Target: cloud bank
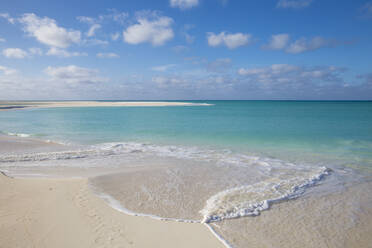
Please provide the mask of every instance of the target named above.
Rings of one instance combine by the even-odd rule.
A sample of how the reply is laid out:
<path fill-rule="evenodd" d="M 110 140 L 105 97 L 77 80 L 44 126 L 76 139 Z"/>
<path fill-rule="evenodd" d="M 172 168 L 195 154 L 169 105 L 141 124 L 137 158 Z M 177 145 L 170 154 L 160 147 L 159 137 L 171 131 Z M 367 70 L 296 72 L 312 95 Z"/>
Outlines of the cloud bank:
<path fill-rule="evenodd" d="M 57 80 L 70 84 L 91 84 L 107 82 L 108 80 L 109 79 L 98 76 L 98 70 L 80 67 L 74 65 L 70 65 L 68 66 L 56 67 L 48 66 L 44 71 L 45 73 L 54 79 Z"/>

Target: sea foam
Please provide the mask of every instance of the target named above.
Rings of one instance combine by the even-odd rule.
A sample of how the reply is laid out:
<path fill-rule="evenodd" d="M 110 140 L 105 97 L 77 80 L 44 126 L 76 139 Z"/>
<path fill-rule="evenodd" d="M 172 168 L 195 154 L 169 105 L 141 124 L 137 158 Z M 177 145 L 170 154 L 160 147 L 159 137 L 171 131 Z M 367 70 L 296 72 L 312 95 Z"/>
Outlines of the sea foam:
<path fill-rule="evenodd" d="M 204 208 L 200 211 L 203 216 L 203 223 L 219 221 L 226 219 L 237 218 L 247 216 L 255 216 L 259 215 L 261 211 L 267 210 L 271 204 L 285 200 L 293 199 L 298 197 L 304 193 L 306 189 L 318 183 L 324 176 L 329 175 L 331 170 L 325 167 L 321 167 L 304 175 L 296 176 L 290 179 L 271 178 L 261 182 L 250 185 L 246 185 L 225 190 L 214 195 L 208 199 Z"/>
<path fill-rule="evenodd" d="M 31 134 L 20 133 L 16 133 L 8 132 L 4 134 L 11 136 L 15 136 L 19 137 L 26 138 L 31 136 Z"/>
<path fill-rule="evenodd" d="M 192 160 L 196 162 L 204 161 L 220 166 L 231 166 L 231 170 L 244 171 L 245 175 L 253 176 L 259 180 L 248 184 L 239 184 L 229 188 L 230 182 L 226 182 L 226 188 L 215 194 L 206 197 L 204 209 L 198 209 L 203 219 L 195 220 L 206 223 L 247 216 L 254 216 L 259 215 L 261 211 L 268 209 L 273 203 L 298 197 L 304 193 L 306 189 L 320 182 L 322 178 L 330 173 L 330 169 L 323 167 L 311 165 L 311 166 L 286 162 L 282 160 L 236 153 L 229 150 L 202 149 L 198 147 L 156 145 L 147 143 L 123 142 L 121 143 L 105 143 L 81 148 L 77 150 L 42 153 L 36 153 L 16 155 L 6 155 L 0 156 L 0 163 L 26 162 L 28 166 L 40 166 L 42 161 L 61 161 L 63 166 L 68 166 L 70 161 L 79 161 L 71 165 L 76 166 L 109 166 L 112 161 L 122 161 L 130 157 L 141 158 L 147 156 L 155 156 L 160 157 Z M 117 201 L 107 195 L 101 195 L 111 206 L 129 214 L 142 215 L 167 220 L 190 221 L 185 219 L 170 218 L 166 216 L 159 217 L 150 213 L 138 214 L 119 205 Z M 109 159 L 107 163 L 100 162 L 94 165 L 90 162 L 102 159 Z M 83 159 L 88 161 L 84 163 L 78 162 Z M 112 156 L 116 160 L 109 160 Z M 218 177 L 212 180 L 220 180 Z"/>

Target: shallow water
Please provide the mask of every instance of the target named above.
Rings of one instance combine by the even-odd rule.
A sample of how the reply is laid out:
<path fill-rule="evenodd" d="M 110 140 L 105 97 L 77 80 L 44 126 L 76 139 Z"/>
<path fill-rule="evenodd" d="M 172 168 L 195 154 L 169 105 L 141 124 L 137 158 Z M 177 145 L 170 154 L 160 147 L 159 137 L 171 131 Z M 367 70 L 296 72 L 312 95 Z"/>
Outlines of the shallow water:
<path fill-rule="evenodd" d="M 372 102 L 322 102 L 284 101 L 280 102 L 270 101 L 205 101 L 215 105 L 211 106 L 155 107 L 107 107 L 39 109 L 27 109 L 19 111 L 8 111 L 0 113 L 0 132 L 29 136 L 72 144 L 85 144 L 90 145 L 111 142 L 124 142 L 147 143 L 158 145 L 190 146 L 225 149 L 241 152 L 264 154 L 269 157 L 279 157 L 285 159 L 310 159 L 316 154 L 315 162 L 328 161 L 345 159 L 351 164 L 366 164 L 371 167 L 372 133 Z"/>

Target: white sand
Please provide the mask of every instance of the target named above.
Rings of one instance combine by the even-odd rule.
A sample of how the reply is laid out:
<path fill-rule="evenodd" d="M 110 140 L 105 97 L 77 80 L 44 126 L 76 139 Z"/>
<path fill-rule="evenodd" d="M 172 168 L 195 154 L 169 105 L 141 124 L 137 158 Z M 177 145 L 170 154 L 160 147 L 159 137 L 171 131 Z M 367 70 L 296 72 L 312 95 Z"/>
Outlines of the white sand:
<path fill-rule="evenodd" d="M 2 101 L 4 102 L 0 102 L 0 110 L 21 109 L 20 107 L 27 108 L 46 108 L 69 107 L 152 107 L 175 106 L 208 106 L 212 104 L 203 103 L 181 102 L 150 102 L 132 101 L 128 102 L 124 101 L 120 102 L 111 102 L 89 101 L 64 101 L 32 102 L 31 101 L 25 102 L 6 102 Z"/>
<path fill-rule="evenodd" d="M 11 179 L 0 174 L 0 247 L 46 247 L 50 248 L 63 247 L 177 247 L 224 247 L 204 225 L 197 224 L 160 221 L 144 217 L 129 216 L 112 209 L 101 199 L 92 194 L 87 185 L 87 179 Z"/>

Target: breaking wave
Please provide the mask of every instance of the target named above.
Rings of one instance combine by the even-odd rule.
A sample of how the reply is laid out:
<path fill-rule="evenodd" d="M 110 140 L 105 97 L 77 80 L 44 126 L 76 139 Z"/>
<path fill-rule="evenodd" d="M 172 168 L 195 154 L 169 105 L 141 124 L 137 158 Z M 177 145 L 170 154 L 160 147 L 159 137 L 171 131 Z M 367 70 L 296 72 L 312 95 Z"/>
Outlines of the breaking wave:
<path fill-rule="evenodd" d="M 249 175 L 257 174 L 256 178 L 260 178 L 258 181 L 251 184 L 241 184 L 235 187 L 229 188 L 227 182 L 225 189 L 215 194 L 208 196 L 203 209 L 199 209 L 203 220 L 194 220 L 206 223 L 214 222 L 227 219 L 259 215 L 261 211 L 268 209 L 271 204 L 285 200 L 293 199 L 302 195 L 306 189 L 315 185 L 332 171 L 325 167 L 289 163 L 278 159 L 264 158 L 257 156 L 251 156 L 244 154 L 235 153 L 229 150 L 224 150 L 202 149 L 198 147 L 192 147 L 157 145 L 145 143 L 123 142 L 125 143 L 106 143 L 83 147 L 79 149 L 75 150 L 41 153 L 34 153 L 15 155 L 4 155 L 0 156 L 0 164 L 7 164 L 15 162 L 22 164 L 26 162 L 28 166 L 40 166 L 42 161 L 62 161 L 64 166 L 68 161 L 83 160 L 88 160 L 88 163 L 74 163 L 75 166 L 89 165 L 91 161 L 104 158 L 110 160 L 111 157 L 118 157 L 117 160 L 122 161 L 131 156 L 138 158 L 149 156 L 192 160 L 198 162 L 202 161 L 209 162 L 218 166 L 233 166 L 230 168 L 241 171 L 243 170 Z M 109 198 L 106 194 L 104 198 L 113 204 L 113 198 Z M 106 166 L 110 163 L 99 163 L 99 166 Z M 168 216 L 161 216 L 160 219 L 169 219 Z M 138 215 L 155 216 L 150 213 Z M 215 178 L 212 180 L 219 180 L 219 178 Z M 132 209 L 133 213 L 137 212 Z"/>
<path fill-rule="evenodd" d="M 4 134 L 11 136 L 15 136 L 25 138 L 33 136 L 31 134 L 19 133 L 5 132 Z M 2 132 L 0 131 L 0 133 L 4 133 Z"/>

